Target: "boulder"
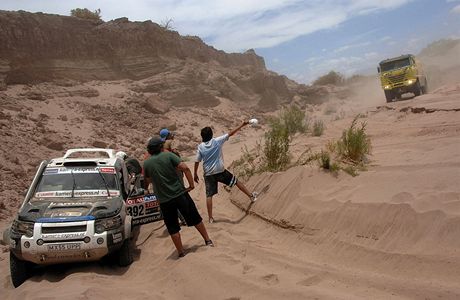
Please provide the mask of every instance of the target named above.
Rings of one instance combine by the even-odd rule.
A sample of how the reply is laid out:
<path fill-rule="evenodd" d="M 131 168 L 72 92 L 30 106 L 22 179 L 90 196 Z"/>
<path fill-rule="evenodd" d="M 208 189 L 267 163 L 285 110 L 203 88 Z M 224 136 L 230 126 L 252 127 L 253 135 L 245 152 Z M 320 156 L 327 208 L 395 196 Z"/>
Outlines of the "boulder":
<path fill-rule="evenodd" d="M 170 104 L 164 101 L 159 97 L 154 95 L 149 97 L 144 100 L 142 106 L 145 110 L 154 114 L 164 114 L 168 112 L 170 108 Z"/>

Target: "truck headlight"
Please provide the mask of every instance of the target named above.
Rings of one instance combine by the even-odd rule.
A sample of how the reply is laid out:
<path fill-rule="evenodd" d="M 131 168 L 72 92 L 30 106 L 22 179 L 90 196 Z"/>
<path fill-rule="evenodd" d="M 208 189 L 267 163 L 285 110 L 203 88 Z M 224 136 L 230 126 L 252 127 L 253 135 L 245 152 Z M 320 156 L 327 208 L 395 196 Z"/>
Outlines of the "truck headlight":
<path fill-rule="evenodd" d="M 390 85 L 386 85 L 385 84 L 384 89 L 391 89 L 391 86 Z"/>
<path fill-rule="evenodd" d="M 416 80 L 412 79 L 410 79 L 406 81 L 408 85 L 409 83 L 409 85 L 415 83 Z"/>
<path fill-rule="evenodd" d="M 117 217 L 96 220 L 95 225 L 95 232 L 99 234 L 104 232 L 110 230 L 118 228 L 122 225 L 122 221 L 121 216 L 115 216 Z"/>
<path fill-rule="evenodd" d="M 11 228 L 12 232 L 20 235 L 24 235 L 27 237 L 33 237 L 34 223 L 21 221 L 15 219 L 14 221 L 13 219 L 12 227 Z"/>

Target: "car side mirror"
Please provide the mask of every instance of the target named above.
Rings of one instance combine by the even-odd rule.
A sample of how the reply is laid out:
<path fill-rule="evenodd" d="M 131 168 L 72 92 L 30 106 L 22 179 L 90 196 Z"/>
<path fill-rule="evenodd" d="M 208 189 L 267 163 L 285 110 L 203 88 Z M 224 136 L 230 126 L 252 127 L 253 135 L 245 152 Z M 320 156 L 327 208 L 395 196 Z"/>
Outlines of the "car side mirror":
<path fill-rule="evenodd" d="M 380 73 L 380 67 L 377 67 L 378 73 Z"/>

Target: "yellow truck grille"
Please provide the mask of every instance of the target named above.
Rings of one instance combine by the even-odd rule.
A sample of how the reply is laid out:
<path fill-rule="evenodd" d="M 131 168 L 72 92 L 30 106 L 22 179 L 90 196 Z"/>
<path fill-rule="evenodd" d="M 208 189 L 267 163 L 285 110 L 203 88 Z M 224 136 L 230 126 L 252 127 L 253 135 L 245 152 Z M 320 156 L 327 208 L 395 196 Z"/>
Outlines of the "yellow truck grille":
<path fill-rule="evenodd" d="M 405 74 L 399 74 L 401 75 L 388 76 L 387 78 L 391 84 L 394 84 L 403 83 L 405 79 Z"/>

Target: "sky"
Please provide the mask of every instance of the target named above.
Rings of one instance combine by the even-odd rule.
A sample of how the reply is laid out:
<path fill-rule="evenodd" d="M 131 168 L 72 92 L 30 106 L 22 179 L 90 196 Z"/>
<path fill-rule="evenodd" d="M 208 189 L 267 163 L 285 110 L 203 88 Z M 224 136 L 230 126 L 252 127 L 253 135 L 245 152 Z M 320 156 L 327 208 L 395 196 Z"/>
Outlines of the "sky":
<path fill-rule="evenodd" d="M 225 52 L 244 52 L 249 49 L 254 49 L 256 53 L 264 58 L 267 68 L 302 83 L 309 83 L 332 70 L 348 76 L 356 74 L 375 74 L 378 62 L 383 59 L 408 53 L 416 54 L 429 43 L 444 38 L 460 38 L 460 0 L 247 0 L 74 0 L 70 1 L 54 0 L 0 0 L 0 10 L 21 10 L 69 15 L 72 8 L 101 9 L 102 20 L 107 21 L 121 17 L 127 17 L 132 21 L 141 21 L 150 20 L 162 25 L 168 20 L 172 20 L 172 27 L 182 35 L 191 35 L 200 37 L 205 43 Z"/>

